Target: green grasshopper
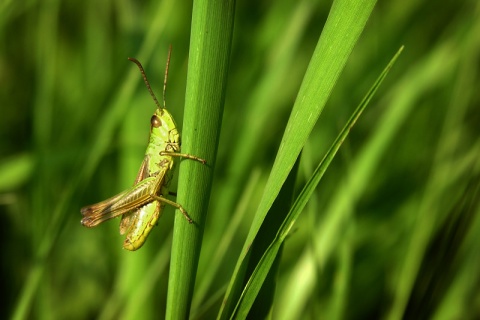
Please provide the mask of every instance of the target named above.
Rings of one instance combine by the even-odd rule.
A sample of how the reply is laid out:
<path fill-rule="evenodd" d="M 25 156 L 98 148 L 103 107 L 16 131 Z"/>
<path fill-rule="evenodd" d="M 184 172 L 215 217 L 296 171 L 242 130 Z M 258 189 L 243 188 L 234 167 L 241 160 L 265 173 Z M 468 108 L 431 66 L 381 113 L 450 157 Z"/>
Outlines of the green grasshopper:
<path fill-rule="evenodd" d="M 127 58 L 138 66 L 148 89 L 157 107 L 150 121 L 151 125 L 149 141 L 143 161 L 132 188 L 99 203 L 84 207 L 81 211 L 83 218 L 80 223 L 87 227 L 93 227 L 109 219 L 122 215 L 120 226 L 120 234 L 127 234 L 123 245 L 124 249 L 134 251 L 140 248 L 145 242 L 151 230 L 156 223 L 165 205 L 168 204 L 180 210 L 190 224 L 192 221 L 185 209 L 179 204 L 166 198 L 169 193 L 169 186 L 172 179 L 174 168 L 174 157 L 180 157 L 195 160 L 205 164 L 205 160 L 192 155 L 180 153 L 180 136 L 173 118 L 165 107 L 165 95 L 171 51 L 171 47 L 168 54 L 163 90 L 163 109 L 160 105 L 151 88 L 141 63 L 133 58 Z"/>

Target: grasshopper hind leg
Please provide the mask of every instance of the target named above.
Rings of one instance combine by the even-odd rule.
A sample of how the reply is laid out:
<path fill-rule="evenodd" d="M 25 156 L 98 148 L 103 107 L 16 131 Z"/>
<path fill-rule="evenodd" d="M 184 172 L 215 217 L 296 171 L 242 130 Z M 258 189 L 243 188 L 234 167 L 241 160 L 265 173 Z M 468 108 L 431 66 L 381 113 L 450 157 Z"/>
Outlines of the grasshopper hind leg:
<path fill-rule="evenodd" d="M 156 200 L 172 206 L 176 208 L 181 211 L 181 212 L 190 224 L 194 222 L 193 221 L 190 217 L 187 212 L 181 205 L 162 196 L 156 195 L 150 195 Z"/>

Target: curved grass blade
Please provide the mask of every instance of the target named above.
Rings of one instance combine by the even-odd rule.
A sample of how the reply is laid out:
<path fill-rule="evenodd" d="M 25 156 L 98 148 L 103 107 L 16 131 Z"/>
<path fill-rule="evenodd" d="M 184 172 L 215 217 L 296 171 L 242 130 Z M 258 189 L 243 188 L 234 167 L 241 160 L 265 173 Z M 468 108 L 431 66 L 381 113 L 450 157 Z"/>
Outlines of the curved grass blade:
<path fill-rule="evenodd" d="M 335 84 L 340 75 L 353 48 L 362 32 L 377 0 L 370 0 L 361 2 L 350 0 L 336 0 L 333 4 L 317 45 L 310 62 L 296 100 L 271 172 L 270 176 L 250 230 L 237 263 L 223 302 L 218 319 L 227 319 L 232 312 L 244 281 L 244 275 L 250 255 L 251 246 L 265 218 L 294 164 L 324 107 Z"/>
<path fill-rule="evenodd" d="M 247 317 L 249 310 L 262 286 L 265 279 L 286 237 L 289 233 L 311 196 L 340 147 L 354 125 L 384 79 L 404 48 L 402 46 L 381 74 L 362 101 L 356 109 L 322 160 L 296 200 L 278 232 L 276 237 L 264 254 L 248 282 L 231 317 L 237 319 L 243 319 Z"/>

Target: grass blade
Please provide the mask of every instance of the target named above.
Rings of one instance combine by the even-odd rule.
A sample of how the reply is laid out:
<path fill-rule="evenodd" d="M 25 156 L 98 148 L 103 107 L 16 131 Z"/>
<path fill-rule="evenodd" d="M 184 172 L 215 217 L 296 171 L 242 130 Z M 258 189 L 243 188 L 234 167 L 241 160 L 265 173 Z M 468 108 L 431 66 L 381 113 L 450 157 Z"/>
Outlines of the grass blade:
<path fill-rule="evenodd" d="M 185 110 L 182 152 L 196 155 L 207 160 L 207 166 L 191 161 L 183 161 L 180 166 L 178 193 L 178 202 L 184 206 L 194 221 L 192 225 L 187 224 L 181 214 L 176 214 L 172 250 L 172 254 L 167 303 L 167 319 L 184 319 L 189 317 L 190 309 L 204 226 L 210 193 L 223 111 L 227 75 L 232 37 L 235 1 L 202 1 L 194 1 L 192 19 L 191 36 L 185 105 Z"/>
<path fill-rule="evenodd" d="M 391 68 L 404 48 L 403 46 L 391 60 L 352 115 L 316 169 L 313 175 L 309 180 L 298 197 L 295 202 L 283 223 L 276 237 L 263 256 L 255 269 L 242 294 L 233 316 L 237 319 L 244 319 L 247 315 L 274 261 L 283 243 L 314 191 L 337 152 L 349 133 Z"/>
<path fill-rule="evenodd" d="M 337 0 L 333 4 L 328 18 L 304 78 L 283 137 L 270 177 L 265 188 L 265 192 L 257 210 L 253 223 L 244 245 L 241 255 L 238 260 L 234 273 L 225 297 L 223 306 L 219 317 L 224 320 L 233 310 L 236 298 L 240 292 L 239 288 L 243 280 L 243 274 L 245 270 L 250 248 L 268 211 L 273 203 L 286 179 L 317 120 L 353 48 L 365 25 L 376 2 L 375 0 L 361 2 L 348 0 Z"/>

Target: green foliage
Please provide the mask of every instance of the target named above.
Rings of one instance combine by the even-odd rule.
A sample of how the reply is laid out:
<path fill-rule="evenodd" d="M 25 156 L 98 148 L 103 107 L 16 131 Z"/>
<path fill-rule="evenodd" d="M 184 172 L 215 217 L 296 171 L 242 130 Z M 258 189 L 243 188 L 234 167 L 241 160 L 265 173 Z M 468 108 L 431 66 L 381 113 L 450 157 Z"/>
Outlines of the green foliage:
<path fill-rule="evenodd" d="M 427 2 L 380 1 L 369 14 L 374 1 L 336 1 L 332 4 L 313 0 L 258 2 L 198 2 L 50 1 L 6 1 L 0 4 L 0 134 L 0 213 L 3 217 L 2 240 L 3 313 L 15 319 L 134 319 L 183 318 L 204 319 L 229 318 L 239 300 L 238 315 L 253 317 L 268 314 L 272 319 L 479 318 L 478 290 L 480 262 L 477 248 L 480 241 L 479 197 L 480 165 L 478 63 L 480 47 L 480 9 L 477 1 L 438 2 L 434 11 Z M 198 224 L 172 223 L 183 216 L 167 207 L 143 248 L 133 253 L 122 250 L 123 238 L 118 235 L 118 219 L 89 230 L 80 226 L 80 208 L 113 195 L 132 185 L 146 148 L 150 116 L 155 108 L 135 66 L 126 60 L 130 55 L 142 61 L 156 95 L 161 96 L 165 61 L 169 44 L 173 46 L 166 100 L 183 136 L 183 151 L 208 159 L 208 166 L 184 160 L 179 167 L 178 199 Z M 401 45 L 406 47 L 315 188 L 308 181 L 318 175 L 317 167 L 361 100 Z M 258 282 L 257 262 L 272 261 L 272 270 L 260 269 L 267 280 Z M 300 193 L 304 209 L 287 215 Z M 298 172 L 287 178 L 297 159 Z M 306 185 L 311 194 L 307 200 L 301 191 Z M 258 294 L 249 294 L 252 281 Z M 222 299 L 232 299 L 222 309 Z M 246 256 L 245 267 L 236 267 Z"/>

